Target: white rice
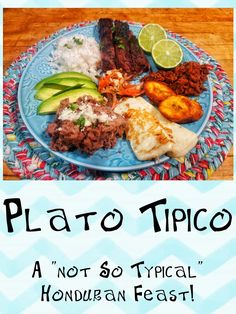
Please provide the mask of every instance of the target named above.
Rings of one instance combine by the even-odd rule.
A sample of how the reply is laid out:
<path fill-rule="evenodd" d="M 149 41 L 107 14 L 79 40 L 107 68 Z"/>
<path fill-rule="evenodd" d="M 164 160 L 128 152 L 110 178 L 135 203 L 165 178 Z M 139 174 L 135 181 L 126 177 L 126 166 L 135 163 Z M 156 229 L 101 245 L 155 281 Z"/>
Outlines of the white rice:
<path fill-rule="evenodd" d="M 96 82 L 98 80 L 95 78 L 101 74 L 99 67 L 101 60 L 99 45 L 94 38 L 83 36 L 85 35 L 75 35 L 68 37 L 63 37 L 58 40 L 56 47 L 52 55 L 51 64 L 55 71 L 60 72 L 74 71 L 83 73 L 91 77 L 92 80 Z"/>

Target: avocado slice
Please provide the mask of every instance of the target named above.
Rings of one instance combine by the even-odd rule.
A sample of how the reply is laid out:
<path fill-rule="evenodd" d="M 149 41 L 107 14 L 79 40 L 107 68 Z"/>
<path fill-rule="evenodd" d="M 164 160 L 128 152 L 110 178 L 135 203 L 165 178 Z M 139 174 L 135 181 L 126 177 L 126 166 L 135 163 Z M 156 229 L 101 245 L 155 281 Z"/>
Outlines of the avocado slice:
<path fill-rule="evenodd" d="M 79 97 L 82 97 L 87 95 L 92 97 L 98 101 L 103 101 L 103 96 L 97 91 L 93 89 L 83 88 L 79 88 L 81 89 L 75 89 L 67 91 L 56 96 L 52 96 L 52 97 L 44 101 L 38 106 L 37 110 L 37 114 L 41 114 L 42 115 L 47 114 L 51 114 L 55 113 L 60 105 L 60 102 L 65 99 L 68 98 L 71 103 L 76 101 Z"/>
<path fill-rule="evenodd" d="M 67 86 L 55 84 L 51 84 L 51 86 L 49 87 L 45 85 L 37 91 L 34 97 L 36 99 L 41 100 L 45 100 L 51 97 L 57 93 L 64 90 L 68 88 Z"/>
<path fill-rule="evenodd" d="M 35 95 L 35 98 L 39 100 L 45 100 L 51 97 L 59 92 L 63 92 L 63 90 L 69 90 L 74 88 L 72 87 L 82 88 L 80 87 L 86 88 L 97 89 L 97 87 L 95 83 L 91 81 L 82 79 L 78 79 L 71 81 L 73 80 L 66 82 L 70 84 L 71 85 L 63 85 L 55 83 L 50 82 L 46 83 L 38 90 L 37 91 Z M 62 80 L 61 81 L 63 84 Z"/>
<path fill-rule="evenodd" d="M 64 78 L 68 78 L 70 77 L 90 80 L 91 82 L 91 78 L 88 76 L 82 73 L 76 72 L 62 72 L 50 76 L 43 79 L 35 85 L 34 89 L 38 90 L 39 89 L 46 83 L 48 83 L 51 79 Z"/>
<path fill-rule="evenodd" d="M 68 86 L 74 86 L 81 83 L 91 83 L 95 85 L 96 87 L 96 85 L 91 79 L 87 79 L 76 77 L 65 77 L 67 78 L 62 78 L 50 79 L 47 84 L 46 82 L 43 86 L 43 87 L 48 84 L 56 84 Z"/>

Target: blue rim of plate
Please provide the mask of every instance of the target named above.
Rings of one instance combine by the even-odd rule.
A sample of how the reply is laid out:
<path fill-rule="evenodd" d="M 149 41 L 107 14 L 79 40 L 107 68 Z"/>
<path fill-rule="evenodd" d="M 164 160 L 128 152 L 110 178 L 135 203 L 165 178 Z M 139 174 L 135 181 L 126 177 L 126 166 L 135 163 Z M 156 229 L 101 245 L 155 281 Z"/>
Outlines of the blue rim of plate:
<path fill-rule="evenodd" d="M 56 42 L 61 38 L 65 36 L 68 36 L 76 31 L 73 29 L 66 32 L 51 40 L 47 43 L 40 49 L 37 52 L 33 57 L 24 70 L 20 79 L 17 94 L 18 103 L 20 112 L 22 119 L 30 133 L 36 140 L 40 144 L 52 154 L 72 164 L 90 169 L 109 172 L 126 172 L 140 170 L 155 166 L 163 163 L 171 159 L 170 157 L 163 155 L 160 159 L 156 160 L 148 161 L 132 166 L 112 167 L 106 167 L 99 165 L 94 165 L 75 160 L 67 156 L 63 155 L 63 153 L 54 151 L 49 147 L 47 143 L 37 135 L 30 125 L 25 115 L 21 101 L 21 93 L 23 81 L 28 69 L 33 61 L 37 58 L 40 53 L 49 46 Z M 213 101 L 213 96 L 211 82 L 208 76 L 207 82 L 209 91 L 210 99 L 208 106 L 208 110 L 205 116 L 205 118 L 200 127 L 196 133 L 199 136 L 202 132 L 207 124 L 211 113 Z M 189 49 L 184 45 L 177 40 L 178 43 L 182 48 L 187 50 L 194 60 L 199 62 L 198 57 Z M 80 28 L 96 26 L 97 20 L 83 26 L 79 26 L 76 30 L 79 30 Z M 141 23 L 133 23 L 130 25 L 141 27 Z M 172 38 L 173 40 L 177 39 L 171 37 L 171 33 L 168 33 L 168 37 Z"/>

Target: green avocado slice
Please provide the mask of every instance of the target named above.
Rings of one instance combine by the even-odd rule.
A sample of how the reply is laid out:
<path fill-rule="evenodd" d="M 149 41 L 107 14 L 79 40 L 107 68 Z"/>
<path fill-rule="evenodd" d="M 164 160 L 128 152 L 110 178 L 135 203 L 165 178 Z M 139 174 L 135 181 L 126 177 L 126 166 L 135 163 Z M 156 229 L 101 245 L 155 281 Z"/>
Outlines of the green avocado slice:
<path fill-rule="evenodd" d="M 37 91 L 35 95 L 35 98 L 39 100 L 45 100 L 53 96 L 63 92 L 65 89 L 65 91 L 76 88 L 76 89 L 81 88 L 86 88 L 97 89 L 97 87 L 95 83 L 91 81 L 82 79 L 78 79 L 73 81 L 70 81 L 70 85 L 64 85 L 57 83 L 52 83 L 52 81 L 46 83 L 38 90 Z"/>
<path fill-rule="evenodd" d="M 56 96 L 53 96 L 48 99 L 44 101 L 38 106 L 37 110 L 37 114 L 43 115 L 47 114 L 51 114 L 55 113 L 60 105 L 61 101 L 67 98 L 69 98 L 70 103 L 76 102 L 75 101 L 80 97 L 87 96 L 85 95 L 90 96 L 97 100 L 98 102 L 103 101 L 103 96 L 97 91 L 93 89 L 83 88 L 79 88 L 81 89 L 75 89 L 67 91 Z"/>
<path fill-rule="evenodd" d="M 87 79 L 76 77 L 67 77 L 63 78 L 60 78 L 50 79 L 48 82 L 43 85 L 43 87 L 48 84 L 56 84 L 68 86 L 74 86 L 80 83 L 81 82 L 86 83 L 90 83 L 96 85 L 91 79 Z"/>
<path fill-rule="evenodd" d="M 57 93 L 64 90 L 69 87 L 62 85 L 54 84 L 49 87 L 45 85 L 37 91 L 34 97 L 36 99 L 41 100 L 45 100 L 51 97 Z"/>
<path fill-rule="evenodd" d="M 44 84 L 50 82 L 48 81 L 56 79 L 61 78 L 70 78 L 70 77 L 83 79 L 90 80 L 91 82 L 91 78 L 88 76 L 82 73 L 76 72 L 62 72 L 50 76 L 43 79 L 35 85 L 34 89 L 37 90 L 41 88 Z"/>

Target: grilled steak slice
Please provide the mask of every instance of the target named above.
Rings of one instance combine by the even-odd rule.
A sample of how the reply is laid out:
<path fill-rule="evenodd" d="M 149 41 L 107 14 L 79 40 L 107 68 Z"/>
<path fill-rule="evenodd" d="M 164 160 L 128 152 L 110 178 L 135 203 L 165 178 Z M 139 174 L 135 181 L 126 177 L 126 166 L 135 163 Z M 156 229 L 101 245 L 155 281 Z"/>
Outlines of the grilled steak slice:
<path fill-rule="evenodd" d="M 129 28 L 128 23 L 117 20 L 113 22 L 114 21 L 110 19 L 107 18 L 99 20 L 98 25 L 100 39 L 101 63 L 102 70 L 105 72 L 116 68 L 119 69 L 123 69 L 127 73 L 134 76 L 138 75 L 149 70 L 150 66 L 146 57 L 143 51 L 139 46 L 138 41 L 136 37 Z"/>
<path fill-rule="evenodd" d="M 116 58 L 115 54 L 115 50 L 113 42 L 113 35 L 112 31 L 113 21 L 110 19 L 100 19 L 98 23 L 98 27 L 100 40 L 101 63 L 101 67 L 104 72 L 116 68 L 115 58 Z"/>
<path fill-rule="evenodd" d="M 132 58 L 130 54 L 129 48 L 128 35 L 129 31 L 129 27 L 127 23 L 119 21 L 115 21 L 114 40 L 115 49 L 116 57 L 116 65 L 118 69 L 122 68 L 126 73 L 131 74 L 133 73 Z"/>
<path fill-rule="evenodd" d="M 133 34 L 130 30 L 129 35 L 129 48 L 130 54 L 132 58 L 133 70 L 137 75 L 142 73 L 145 72 L 149 71 L 150 67 L 150 66 L 146 57 L 143 51 L 139 45 L 137 38 Z"/>

